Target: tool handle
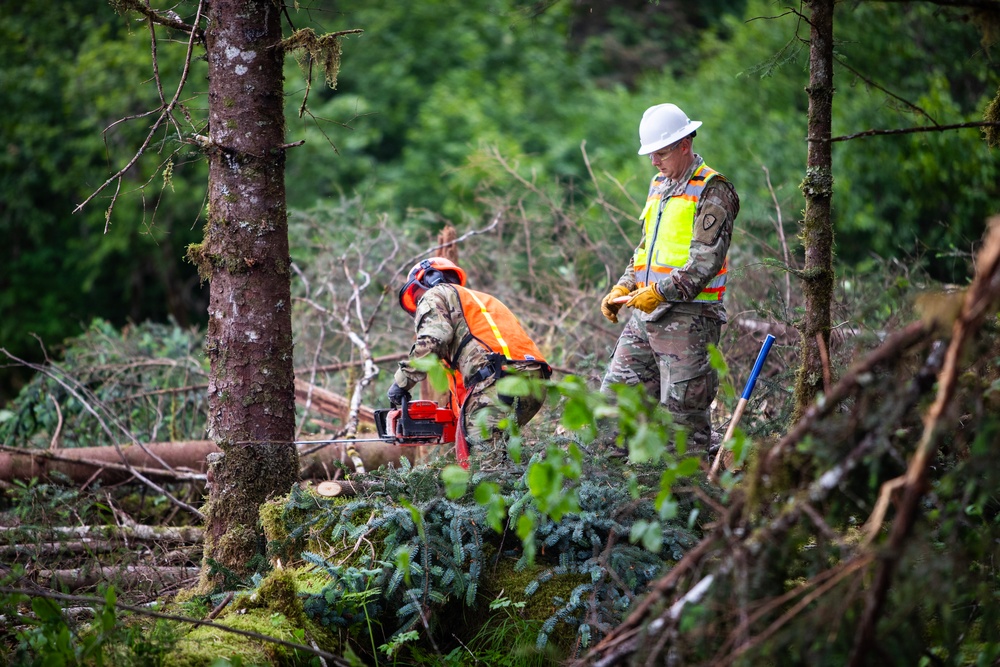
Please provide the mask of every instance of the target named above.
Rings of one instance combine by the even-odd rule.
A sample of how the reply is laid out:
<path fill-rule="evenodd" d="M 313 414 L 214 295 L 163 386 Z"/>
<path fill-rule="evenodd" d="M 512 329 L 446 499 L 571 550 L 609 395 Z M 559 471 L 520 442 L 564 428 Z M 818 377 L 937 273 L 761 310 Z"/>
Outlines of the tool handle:
<path fill-rule="evenodd" d="M 744 388 L 741 399 L 748 400 L 755 386 L 759 374 L 762 368 L 764 362 L 775 339 L 774 335 L 768 334 L 761 348 L 752 371 Z"/>
<path fill-rule="evenodd" d="M 723 443 L 731 439 L 737 425 L 749 401 L 745 398 L 740 398 L 731 419 L 725 435 L 722 441 Z"/>
<path fill-rule="evenodd" d="M 768 334 L 760 350 L 751 373 L 748 379 L 729 424 L 727 431 L 718 449 L 709 474 L 709 478 L 714 481 L 720 464 L 725 443 L 731 438 L 737 425 L 740 420 L 755 386 L 756 381 L 772 345 L 775 339 L 774 335 Z"/>

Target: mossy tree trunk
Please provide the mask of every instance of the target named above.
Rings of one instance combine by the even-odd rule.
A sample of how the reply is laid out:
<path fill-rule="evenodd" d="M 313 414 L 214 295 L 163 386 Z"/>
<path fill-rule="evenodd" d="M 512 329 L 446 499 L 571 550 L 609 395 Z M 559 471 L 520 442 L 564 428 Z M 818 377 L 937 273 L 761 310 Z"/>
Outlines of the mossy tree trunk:
<path fill-rule="evenodd" d="M 799 328 L 801 333 L 801 363 L 795 385 L 795 418 L 800 417 L 823 388 L 823 350 L 828 350 L 830 337 L 832 293 L 834 281 L 833 258 L 834 240 L 831 206 L 833 188 L 831 134 L 834 89 L 833 80 L 833 26 L 834 0 L 809 0 L 810 14 L 810 79 L 808 89 L 808 147 L 806 176 L 801 186 L 805 200 L 805 212 L 802 228 L 805 262 L 802 276 L 806 303 L 805 314 Z"/>
<path fill-rule="evenodd" d="M 280 5 L 270 0 L 213 0 L 207 3 L 206 47 L 208 56 L 210 137 L 209 210 L 205 242 L 198 252 L 202 274 L 209 273 L 210 300 L 206 350 L 210 360 L 209 434 L 222 451 L 210 465 L 211 486 L 208 505 L 205 555 L 241 576 L 253 571 L 253 557 L 263 552 L 263 538 L 259 523 L 259 506 L 273 495 L 287 493 L 298 478 L 299 466 L 293 440 L 295 430 L 293 352 L 290 294 L 290 263 L 285 190 L 285 160 Z"/>

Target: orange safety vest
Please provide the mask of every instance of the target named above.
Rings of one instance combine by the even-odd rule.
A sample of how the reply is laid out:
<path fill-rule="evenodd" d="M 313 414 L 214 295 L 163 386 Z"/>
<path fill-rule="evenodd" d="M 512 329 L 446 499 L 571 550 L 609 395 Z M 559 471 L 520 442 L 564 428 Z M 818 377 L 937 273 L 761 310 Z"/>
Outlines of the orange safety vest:
<path fill-rule="evenodd" d="M 449 284 L 458 293 L 469 332 L 460 344 L 453 358 L 445 363 L 452 369 L 457 371 L 458 358 L 467 343 L 474 341 L 492 353 L 501 354 L 508 361 L 537 361 L 547 370 L 548 366 L 536 345 L 523 329 L 515 315 L 501 302 L 493 296 L 457 285 Z M 465 401 L 467 391 L 462 377 L 458 372 L 449 373 L 451 394 L 451 408 L 457 419 L 461 420 L 461 408 Z"/>
<path fill-rule="evenodd" d="M 694 220 L 699 199 L 710 179 L 723 176 L 703 163 L 692 175 L 683 194 L 671 197 L 661 206 L 661 195 L 653 192 L 654 178 L 647 201 L 640 218 L 644 225 L 645 244 L 635 255 L 633 265 L 638 288 L 661 280 L 674 270 L 682 268 L 688 260 L 694 229 Z M 722 301 L 726 288 L 728 257 L 718 273 L 695 298 L 696 301 Z"/>

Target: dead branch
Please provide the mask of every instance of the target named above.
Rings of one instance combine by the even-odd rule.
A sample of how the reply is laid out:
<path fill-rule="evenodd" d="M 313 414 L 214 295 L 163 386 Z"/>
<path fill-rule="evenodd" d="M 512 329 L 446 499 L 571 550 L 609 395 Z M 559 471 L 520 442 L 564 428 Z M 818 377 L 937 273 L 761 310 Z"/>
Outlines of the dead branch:
<path fill-rule="evenodd" d="M 1000 11 L 996 0 L 931 0 L 934 5 L 947 7 L 975 9 L 990 11 L 995 12 Z M 881 2 L 891 2 L 908 3 L 912 0 L 878 0 Z"/>
<path fill-rule="evenodd" d="M 987 239 L 977 258 L 977 270 L 976 275 L 965 296 L 961 313 L 953 324 L 951 340 L 946 353 L 944 365 L 938 379 L 937 395 L 924 420 L 924 430 L 916 451 L 907 469 L 899 510 L 891 530 L 885 558 L 880 561 L 872 587 L 867 596 L 866 607 L 857 632 L 857 639 L 848 667 L 856 667 L 865 662 L 875 635 L 875 628 L 897 565 L 917 517 L 919 503 L 927 489 L 928 469 L 938 444 L 937 432 L 944 414 L 956 392 L 960 356 L 968 340 L 976 334 L 986 314 L 1000 299 L 1000 215 L 990 219 Z"/>
<path fill-rule="evenodd" d="M 460 237 L 448 241 L 444 244 L 438 244 L 429 248 L 418 255 L 411 258 L 402 265 L 392 276 L 389 280 L 394 280 L 404 272 L 418 260 L 424 257 L 432 256 L 431 254 L 450 246 L 457 244 L 477 235 L 485 234 L 495 229 L 502 219 L 502 212 L 497 212 L 494 216 L 489 225 L 481 229 L 474 229 L 467 232 Z"/>
<path fill-rule="evenodd" d="M 838 64 L 846 69 L 863 81 L 867 86 L 879 90 L 925 118 L 937 127 L 941 127 L 930 115 L 927 111 L 913 103 L 893 93 L 881 85 L 862 74 L 856 69 L 847 63 L 843 57 L 839 57 L 835 54 L 834 59 Z"/>
<path fill-rule="evenodd" d="M 366 362 L 363 359 L 346 362 L 342 362 L 333 364 L 318 365 L 307 370 L 314 370 L 318 372 L 335 372 L 362 365 Z M 371 358 L 374 363 L 380 365 L 397 361 L 407 358 L 408 354 L 406 352 L 402 352 Z M 305 372 L 296 370 L 296 373 Z"/>
<path fill-rule="evenodd" d="M 767 167 L 762 165 L 768 189 L 771 195 L 776 215 L 775 224 L 782 250 L 785 264 L 790 270 L 784 272 L 785 286 L 785 304 L 791 304 L 791 288 L 790 284 L 791 272 L 792 267 L 790 254 L 784 231 L 781 210 L 778 200 L 770 179 L 770 173 Z"/>
<path fill-rule="evenodd" d="M 885 130 L 872 129 L 848 135 L 844 135 L 827 139 L 818 139 L 810 138 L 811 141 L 827 141 L 831 143 L 850 140 L 864 137 L 890 135 L 908 134 L 926 132 L 939 132 L 958 129 L 989 127 L 1000 127 L 1000 122 L 984 121 L 973 122 L 945 125 L 923 126 Z"/>
<path fill-rule="evenodd" d="M 126 9 L 133 10 L 147 18 L 150 22 L 191 34 L 194 33 L 199 43 L 204 43 L 204 34 L 203 30 L 195 25 L 189 25 L 183 22 L 175 12 L 171 11 L 159 12 L 148 7 L 137 0 L 122 0 L 122 3 Z"/>
<path fill-rule="evenodd" d="M 213 620 L 224 610 L 227 605 L 231 603 L 235 596 L 234 592 L 230 591 L 225 597 L 206 617 L 207 620 Z"/>
<path fill-rule="evenodd" d="M 762 463 L 764 471 L 770 471 L 776 463 L 790 447 L 799 442 L 812 428 L 818 420 L 827 415 L 860 384 L 866 380 L 865 375 L 878 365 L 925 340 L 932 330 L 928 325 L 921 321 L 915 321 L 891 336 L 878 348 L 851 368 L 833 387 L 827 395 L 821 396 L 813 403 L 790 431 L 768 452 Z"/>
<path fill-rule="evenodd" d="M 348 302 L 348 306 L 353 302 L 355 310 L 354 314 L 361 325 L 360 335 L 350 327 L 350 311 L 345 312 L 342 322 L 350 340 L 359 351 L 364 362 L 364 373 L 355 385 L 350 401 L 345 434 L 349 438 L 353 438 L 357 431 L 363 391 L 380 371 L 373 361 L 370 349 L 368 336 L 369 330 L 362 312 L 362 304 L 361 293 L 370 282 L 370 275 L 363 271 L 359 272 L 364 278 L 364 283 L 357 284 L 348 266 L 345 258 L 342 258 L 342 266 L 346 279 L 352 291 L 352 295 Z"/>
<path fill-rule="evenodd" d="M 57 424 L 51 439 L 50 442 L 49 449 L 53 451 L 59 448 L 60 444 L 60 440 L 63 423 L 63 416 L 58 401 L 49 393 L 48 398 L 53 402 L 57 415 Z"/>
<path fill-rule="evenodd" d="M 109 224 L 112 211 L 120 189 L 123 176 L 134 166 L 145 152 L 163 124 L 167 122 L 173 122 L 173 111 L 178 104 L 189 75 L 194 45 L 198 39 L 198 31 L 191 28 L 184 62 L 184 66 L 173 97 L 170 102 L 153 113 L 160 113 L 151 126 L 143 143 L 126 165 L 109 178 L 72 211 L 78 212 L 112 183 L 117 181 L 118 186 L 107 211 L 105 233 Z M 195 13 L 194 25 L 197 26 L 201 19 L 204 0 L 200 0 Z M 139 4 L 133 0 L 133 4 Z"/>

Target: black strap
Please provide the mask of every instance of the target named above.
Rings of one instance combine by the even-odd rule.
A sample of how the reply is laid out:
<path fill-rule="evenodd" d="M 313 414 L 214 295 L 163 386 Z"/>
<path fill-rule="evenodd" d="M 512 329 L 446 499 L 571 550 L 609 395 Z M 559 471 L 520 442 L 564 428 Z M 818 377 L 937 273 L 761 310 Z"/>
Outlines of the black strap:
<path fill-rule="evenodd" d="M 466 389 L 469 390 L 478 383 L 490 377 L 495 377 L 498 379 L 506 375 L 505 365 L 509 360 L 501 353 L 491 353 L 487 355 L 487 363 L 474 374 L 470 377 L 464 379 Z"/>
<path fill-rule="evenodd" d="M 464 348 L 469 342 L 475 338 L 470 330 L 465 336 L 459 345 L 455 353 L 449 361 L 450 367 L 453 369 L 457 369 L 458 365 L 458 360 Z"/>

